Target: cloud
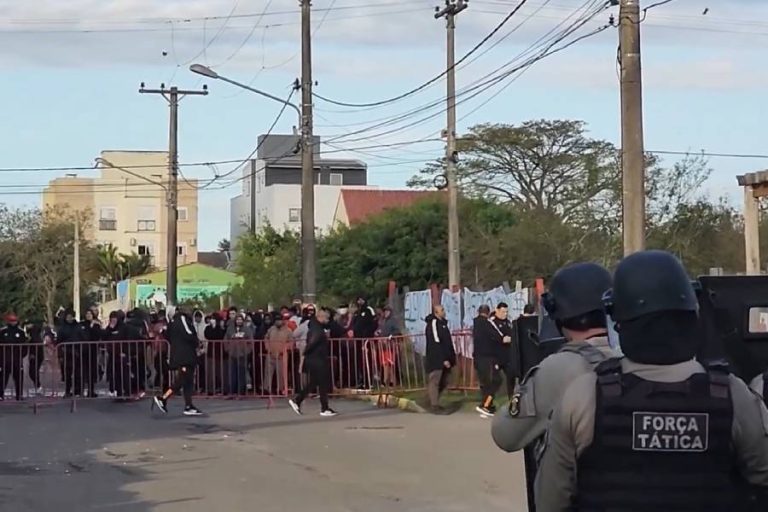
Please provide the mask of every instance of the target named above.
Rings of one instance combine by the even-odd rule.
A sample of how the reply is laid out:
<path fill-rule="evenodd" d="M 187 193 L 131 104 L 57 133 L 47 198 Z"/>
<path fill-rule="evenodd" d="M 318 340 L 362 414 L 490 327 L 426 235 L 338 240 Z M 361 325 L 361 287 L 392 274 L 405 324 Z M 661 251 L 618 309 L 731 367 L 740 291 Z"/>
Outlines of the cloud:
<path fill-rule="evenodd" d="M 255 16 L 268 4 L 226 0 L 37 0 L 30 2 L 0 0 L 0 63 L 8 67 L 101 68 L 108 66 L 150 66 L 172 69 L 198 60 L 236 73 L 253 73 L 260 68 L 295 75 L 298 70 L 300 16 L 296 0 L 272 0 L 263 17 Z M 313 1 L 314 63 L 317 74 L 372 80 L 381 75 L 401 80 L 413 75 L 423 76 L 425 68 L 439 70 L 444 61 L 444 22 L 433 18 L 432 3 L 397 0 L 336 1 L 332 11 L 325 11 L 331 0 Z M 644 49 L 702 50 L 715 47 L 723 56 L 712 60 L 716 66 L 708 67 L 706 58 L 698 70 L 702 76 L 696 82 L 678 70 L 692 67 L 687 61 L 682 68 L 673 55 L 645 61 L 647 79 L 652 83 L 658 79 L 661 86 L 734 88 L 743 87 L 742 78 L 748 83 L 764 83 L 760 73 L 738 63 L 737 53 L 751 50 L 748 44 L 756 38 L 768 40 L 768 23 L 750 20 L 768 19 L 768 6 L 757 0 L 719 0 L 706 16 L 701 14 L 711 0 L 693 0 L 665 5 L 649 11 L 642 29 Z M 551 30 L 584 4 L 584 0 L 533 0 L 518 13 L 486 48 L 501 37 L 505 39 L 473 66 L 491 69 Z M 567 76 L 575 86 L 603 86 L 616 84 L 614 67 L 592 58 L 598 43 L 601 54 L 615 45 L 617 33 L 613 30 L 566 50 L 567 59 L 557 59 L 557 70 L 544 62 L 529 74 L 534 77 Z M 457 55 L 465 52 L 497 24 L 513 3 L 499 0 L 475 0 L 457 20 Z M 607 22 L 607 11 L 584 26 L 586 32 Z M 732 60 L 737 75 L 719 76 L 729 71 L 724 65 Z M 225 19 L 236 5 L 232 18 Z"/>

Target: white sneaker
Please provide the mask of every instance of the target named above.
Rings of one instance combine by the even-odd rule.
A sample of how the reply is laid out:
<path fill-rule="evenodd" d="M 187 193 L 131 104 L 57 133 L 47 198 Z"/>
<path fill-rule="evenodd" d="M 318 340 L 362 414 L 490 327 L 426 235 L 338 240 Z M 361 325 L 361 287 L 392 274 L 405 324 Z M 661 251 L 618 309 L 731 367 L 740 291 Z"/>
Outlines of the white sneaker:
<path fill-rule="evenodd" d="M 337 412 L 329 408 L 330 409 L 325 410 L 320 413 L 320 416 L 325 417 L 333 417 L 337 415 Z"/>
<path fill-rule="evenodd" d="M 296 414 L 301 415 L 302 415 L 301 409 L 299 404 L 296 403 L 293 399 L 289 399 L 289 404 L 290 406 Z"/>

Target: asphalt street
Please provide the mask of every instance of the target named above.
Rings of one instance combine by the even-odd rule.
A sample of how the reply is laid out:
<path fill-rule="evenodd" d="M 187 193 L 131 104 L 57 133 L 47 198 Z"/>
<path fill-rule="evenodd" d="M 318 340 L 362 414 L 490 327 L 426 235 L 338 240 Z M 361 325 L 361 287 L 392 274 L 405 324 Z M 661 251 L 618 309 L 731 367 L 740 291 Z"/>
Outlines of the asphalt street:
<path fill-rule="evenodd" d="M 522 458 L 499 451 L 490 439 L 490 422 L 470 413 L 436 416 L 377 409 L 364 402 L 337 401 L 334 405 L 341 414 L 335 418 L 319 418 L 317 401 L 308 401 L 304 417 L 296 416 L 284 403 L 268 409 L 264 402 L 200 401 L 207 417 L 188 418 L 181 416 L 181 400 L 174 400 L 168 416 L 150 412 L 149 401 L 119 405 L 110 401 L 78 402 L 75 413 L 65 404 L 42 406 L 36 415 L 28 406 L 0 404 L 0 512 L 62 512 L 79 511 L 153 512 L 324 511 L 395 512 L 452 511 L 515 512 L 526 510 Z"/>

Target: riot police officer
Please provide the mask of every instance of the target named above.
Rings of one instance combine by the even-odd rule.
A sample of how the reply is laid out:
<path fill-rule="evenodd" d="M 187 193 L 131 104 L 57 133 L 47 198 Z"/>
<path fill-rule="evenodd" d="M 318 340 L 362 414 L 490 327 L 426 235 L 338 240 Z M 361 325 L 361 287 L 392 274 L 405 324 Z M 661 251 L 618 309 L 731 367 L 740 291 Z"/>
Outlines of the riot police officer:
<path fill-rule="evenodd" d="M 603 294 L 612 286 L 611 275 L 604 267 L 593 263 L 576 263 L 562 268 L 553 276 L 548 292 L 542 296 L 542 304 L 567 342 L 558 352 L 544 359 L 540 365 L 529 370 L 523 381 L 517 386 L 507 411 L 496 414 L 492 429 L 492 435 L 495 442 L 501 449 L 510 452 L 521 450 L 544 434 L 549 416 L 570 382 L 579 376 L 590 372 L 596 364 L 616 355 L 609 345 L 606 318 L 602 302 Z"/>
<path fill-rule="evenodd" d="M 550 422 L 536 480 L 536 512 L 627 510 L 638 511 L 722 511 L 767 510 L 761 494 L 768 488 L 768 414 L 761 400 L 738 378 L 729 374 L 725 363 L 702 365 L 694 359 L 700 341 L 697 334 L 698 304 L 694 289 L 681 263 L 673 255 L 660 251 L 643 251 L 627 257 L 616 267 L 613 289 L 606 294 L 606 308 L 617 326 L 624 358 L 613 358 L 598 365 L 594 372 L 577 378 L 566 390 Z"/>
<path fill-rule="evenodd" d="M 763 373 L 754 378 L 750 384 L 750 388 L 755 392 L 759 394 L 763 399 L 767 407 L 768 405 L 768 369 Z"/>

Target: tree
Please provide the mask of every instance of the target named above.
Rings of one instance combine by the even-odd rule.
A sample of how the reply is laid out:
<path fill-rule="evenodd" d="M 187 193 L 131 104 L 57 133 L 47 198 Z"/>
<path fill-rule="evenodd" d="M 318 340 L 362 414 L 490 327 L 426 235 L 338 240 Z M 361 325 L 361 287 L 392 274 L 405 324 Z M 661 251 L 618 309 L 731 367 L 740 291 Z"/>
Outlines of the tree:
<path fill-rule="evenodd" d="M 742 219 L 736 210 L 725 202 L 714 203 L 704 200 L 698 200 L 690 203 L 686 202 L 680 204 L 668 220 L 650 229 L 648 235 L 648 247 L 667 250 L 677 255 L 685 264 L 692 276 L 707 274 L 710 267 L 721 267 L 732 273 L 743 268 L 745 257 Z"/>
<path fill-rule="evenodd" d="M 79 215 L 81 227 L 85 231 L 89 219 L 83 213 L 79 214 L 61 209 L 51 209 L 44 211 L 36 209 L 25 210 L 2 207 L 0 213 L 0 248 L 3 264 L 0 270 L 2 279 L 13 282 L 16 290 L 23 288 L 16 296 L 15 310 L 28 317 L 44 315 L 48 322 L 52 322 L 57 306 L 72 304 L 74 250 L 74 231 L 75 215 Z M 94 276 L 85 268 L 81 276 L 81 290 L 86 293 L 81 298 L 87 300 L 88 285 Z M 94 250 L 86 240 L 80 240 L 80 253 L 83 260 L 88 259 Z"/>
<path fill-rule="evenodd" d="M 459 138 L 458 149 L 461 158 L 457 170 L 462 193 L 470 197 L 492 197 L 503 203 L 509 203 L 523 210 L 546 210 L 556 213 L 566 220 L 588 206 L 590 201 L 615 185 L 618 175 L 617 150 L 610 142 L 589 138 L 586 134 L 585 123 L 580 121 L 548 120 L 527 121 L 519 126 L 503 124 L 482 124 L 470 128 L 469 133 Z M 421 188 L 431 187 L 435 175 L 442 173 L 442 164 L 431 164 L 408 182 L 410 186 Z"/>
<path fill-rule="evenodd" d="M 243 278 L 243 284 L 234 287 L 232 294 L 236 302 L 248 306 L 265 305 L 270 302 L 275 303 L 288 303 L 300 292 L 300 269 L 299 238 L 297 233 L 287 229 L 280 233 L 271 226 L 267 225 L 258 233 L 246 233 L 240 237 L 237 244 L 238 256 L 236 262 L 236 270 Z"/>
<path fill-rule="evenodd" d="M 431 284 L 447 284 L 447 208 L 443 197 L 424 200 L 404 208 L 391 209 L 361 224 L 338 229 L 322 239 L 319 244 L 319 284 L 323 294 L 336 301 L 345 301 L 361 295 L 380 301 L 385 300 L 388 282 L 394 279 L 399 285 L 421 290 Z M 488 258 L 503 259 L 505 255 L 495 252 L 491 255 L 484 250 L 497 246 L 498 238 L 505 227 L 517 222 L 512 208 L 481 200 L 464 199 L 460 202 L 462 267 L 465 276 L 476 276 L 475 268 L 484 270 L 479 284 L 485 283 L 490 273 L 486 268 Z"/>

